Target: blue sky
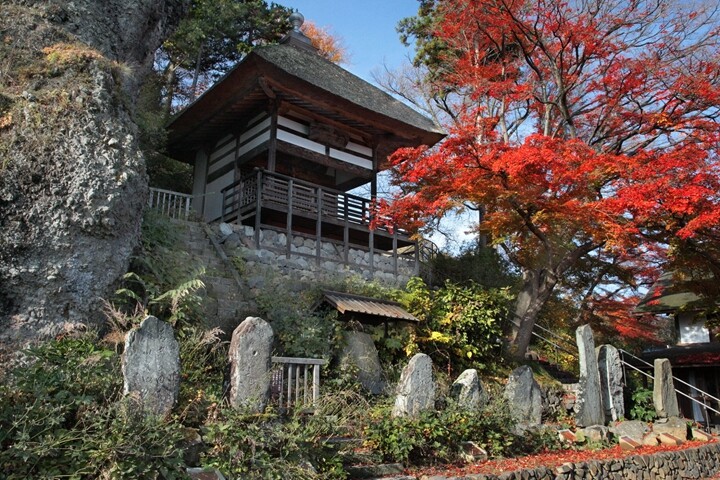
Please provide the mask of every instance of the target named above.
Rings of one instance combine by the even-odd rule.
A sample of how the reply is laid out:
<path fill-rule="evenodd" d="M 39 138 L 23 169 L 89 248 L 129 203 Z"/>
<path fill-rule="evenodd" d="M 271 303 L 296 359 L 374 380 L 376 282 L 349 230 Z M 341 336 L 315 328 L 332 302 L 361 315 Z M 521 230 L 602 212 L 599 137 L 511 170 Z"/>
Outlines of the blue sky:
<path fill-rule="evenodd" d="M 342 66 L 368 81 L 372 82 L 371 72 L 376 69 L 381 69 L 384 61 L 390 68 L 398 68 L 413 50 L 403 46 L 396 31 L 397 22 L 405 17 L 414 16 L 417 12 L 419 4 L 416 0 L 274 0 L 278 3 L 297 10 L 307 19 L 322 27 L 328 27 L 335 36 L 341 37 L 350 54 L 350 63 Z"/>

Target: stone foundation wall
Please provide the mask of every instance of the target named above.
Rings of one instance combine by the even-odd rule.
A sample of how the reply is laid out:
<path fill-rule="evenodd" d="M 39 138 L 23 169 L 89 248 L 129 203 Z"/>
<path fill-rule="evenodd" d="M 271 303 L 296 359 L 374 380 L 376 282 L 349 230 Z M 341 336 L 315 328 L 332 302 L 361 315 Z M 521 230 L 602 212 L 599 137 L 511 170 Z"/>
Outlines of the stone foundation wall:
<path fill-rule="evenodd" d="M 461 477 L 446 477 L 442 476 L 420 477 L 425 480 L 446 480 L 450 478 L 457 480 L 574 480 L 608 479 L 629 480 L 671 479 L 675 480 L 690 479 L 708 479 L 720 471 L 720 444 L 715 443 L 685 450 L 659 453 L 652 455 L 638 455 L 615 460 L 568 463 L 554 469 L 544 467 L 528 470 L 521 470 L 495 475 L 474 474 Z"/>
<path fill-rule="evenodd" d="M 375 280 L 391 286 L 404 286 L 412 276 L 416 275 L 416 263 L 414 257 L 400 256 L 396 259 L 384 252 L 376 252 L 372 254 L 366 250 L 350 247 L 347 252 L 347 261 L 342 243 L 336 243 L 329 241 L 320 241 L 320 257 L 318 259 L 316 239 L 301 235 L 293 235 L 290 241 L 290 249 L 288 253 L 286 233 L 268 229 L 261 229 L 259 237 L 259 245 L 255 244 L 254 228 L 249 226 L 222 224 L 232 228 L 233 233 L 225 237 L 223 244 L 228 255 L 242 257 L 248 270 L 258 267 L 269 267 L 282 274 L 301 279 L 314 280 L 321 278 L 358 275 L 367 280 Z"/>

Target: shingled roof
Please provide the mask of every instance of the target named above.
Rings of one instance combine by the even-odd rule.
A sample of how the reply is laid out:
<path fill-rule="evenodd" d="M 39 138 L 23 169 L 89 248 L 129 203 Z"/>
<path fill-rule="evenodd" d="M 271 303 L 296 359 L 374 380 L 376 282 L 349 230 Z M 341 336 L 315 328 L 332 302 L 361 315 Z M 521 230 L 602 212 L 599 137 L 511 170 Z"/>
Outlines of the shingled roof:
<path fill-rule="evenodd" d="M 252 52 L 286 72 L 333 94 L 343 98 L 357 105 L 427 131 L 443 134 L 443 130 L 431 120 L 378 88 L 334 63 L 317 54 L 285 44 L 276 44 L 257 48 Z"/>
<path fill-rule="evenodd" d="M 311 50 L 292 42 L 257 47 L 211 88 L 173 118 L 169 125 L 169 153 L 177 159 L 193 162 L 191 151 L 206 143 L 222 132 L 235 129 L 244 116 L 267 105 L 268 97 L 280 99 L 367 134 L 392 139 L 396 148 L 406 146 L 433 145 L 445 136 L 441 128 L 428 118 L 374 86 Z"/>

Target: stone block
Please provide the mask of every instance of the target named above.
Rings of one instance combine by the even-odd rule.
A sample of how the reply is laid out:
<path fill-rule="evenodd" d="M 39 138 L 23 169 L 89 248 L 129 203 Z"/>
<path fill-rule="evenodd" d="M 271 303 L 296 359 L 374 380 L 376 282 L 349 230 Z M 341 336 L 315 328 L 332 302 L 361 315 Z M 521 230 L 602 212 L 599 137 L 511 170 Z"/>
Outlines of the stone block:
<path fill-rule="evenodd" d="M 579 353 L 580 372 L 577 396 L 574 408 L 576 424 L 581 427 L 593 425 L 603 425 L 605 421 L 605 415 L 602 400 L 599 369 L 596 355 L 592 330 L 589 325 L 583 325 L 576 330 L 576 337 Z"/>
<path fill-rule="evenodd" d="M 617 421 L 625 416 L 623 393 L 623 369 L 618 349 L 611 345 L 601 345 L 597 351 L 597 358 L 600 376 L 601 395 L 605 413 L 605 422 Z"/>
<path fill-rule="evenodd" d="M 671 365 L 668 359 L 659 358 L 654 361 L 653 401 L 657 415 L 662 418 L 676 417 L 679 416 L 679 409 L 677 399 L 677 395 L 674 388 Z"/>
<path fill-rule="evenodd" d="M 658 435 L 654 433 L 651 432 L 643 437 L 642 442 L 643 446 L 656 446 L 659 444 Z"/>
<path fill-rule="evenodd" d="M 459 406 L 467 409 L 476 410 L 487 403 L 488 397 L 475 369 L 467 369 L 460 374 L 451 387 L 450 396 L 457 401 Z"/>
<path fill-rule="evenodd" d="M 586 441 L 593 443 L 600 443 L 605 442 L 609 440 L 610 436 L 609 428 L 601 425 L 594 425 L 582 429 L 583 435 Z"/>
<path fill-rule="evenodd" d="M 460 444 L 462 450 L 464 454 L 472 458 L 472 461 L 478 462 L 482 462 L 488 460 L 488 455 L 485 449 L 481 448 L 477 443 L 470 441 L 465 441 Z"/>
<path fill-rule="evenodd" d="M 191 480 L 226 480 L 226 479 L 219 470 L 215 469 L 199 468 L 188 468 L 186 471 L 188 475 Z"/>
<path fill-rule="evenodd" d="M 378 352 L 371 336 L 366 333 L 349 331 L 345 333 L 345 345 L 341 354 L 341 368 L 353 365 L 358 369 L 358 379 L 363 387 L 373 394 L 379 394 L 383 392 L 385 385 L 383 378 L 383 373 L 379 358 Z"/>
<path fill-rule="evenodd" d="M 397 389 L 395 404 L 392 411 L 392 416 L 396 417 L 401 416 L 417 416 L 420 412 L 433 409 L 435 401 L 435 387 L 432 372 L 432 362 L 429 356 L 419 353 L 412 357 L 407 366 L 403 369 Z"/>
<path fill-rule="evenodd" d="M 247 408 L 253 411 L 263 412 L 269 398 L 271 377 L 270 373 L 271 363 L 271 353 L 273 338 L 273 331 L 269 324 L 259 317 L 248 317 L 233 331 L 229 352 L 230 368 L 230 388 L 229 401 L 232 406 L 238 408 Z"/>
<path fill-rule="evenodd" d="M 641 442 L 645 436 L 650 431 L 646 423 L 638 420 L 633 420 L 631 421 L 624 421 L 616 423 L 610 427 L 610 432 L 619 437 L 624 436 L 630 437 L 639 442 Z"/>
<path fill-rule="evenodd" d="M 133 394 L 139 398 L 142 409 L 147 413 L 164 416 L 170 413 L 179 395 L 180 368 L 179 345 L 175 338 L 172 326 L 152 316 L 147 316 L 141 323 L 139 327 L 129 331 L 125 338 L 125 347 L 122 359 L 122 370 L 124 377 L 124 395 Z"/>
<path fill-rule="evenodd" d="M 508 401 L 511 415 L 515 420 L 520 428 L 537 425 L 541 424 L 542 408 L 542 393 L 540 387 L 534 379 L 530 366 L 524 365 L 515 369 L 510 375 L 504 391 L 504 396 Z"/>

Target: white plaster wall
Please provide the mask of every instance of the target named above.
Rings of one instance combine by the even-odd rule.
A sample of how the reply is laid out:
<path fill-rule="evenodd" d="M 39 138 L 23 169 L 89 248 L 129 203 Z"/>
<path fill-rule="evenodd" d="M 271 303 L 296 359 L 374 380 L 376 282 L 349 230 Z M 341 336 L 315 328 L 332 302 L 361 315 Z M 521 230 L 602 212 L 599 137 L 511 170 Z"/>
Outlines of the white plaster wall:
<path fill-rule="evenodd" d="M 692 312 L 682 312 L 678 314 L 679 338 L 679 343 L 683 344 L 706 343 L 710 341 L 709 331 L 705 327 L 703 318 L 696 318 L 696 314 Z"/>

